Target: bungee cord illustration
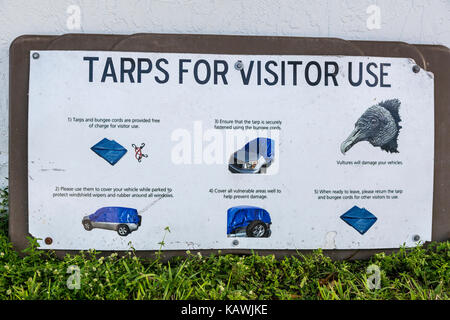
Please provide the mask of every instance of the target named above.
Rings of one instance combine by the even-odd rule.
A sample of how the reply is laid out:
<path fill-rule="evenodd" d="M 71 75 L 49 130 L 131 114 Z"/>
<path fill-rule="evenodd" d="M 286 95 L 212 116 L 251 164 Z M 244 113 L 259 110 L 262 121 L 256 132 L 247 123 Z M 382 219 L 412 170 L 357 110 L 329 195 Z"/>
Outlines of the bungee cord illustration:
<path fill-rule="evenodd" d="M 142 160 L 142 158 L 147 158 L 148 156 L 148 154 L 143 154 L 142 151 L 143 147 L 144 149 L 145 143 L 141 143 L 141 146 L 139 147 L 134 144 L 132 144 L 133 149 L 134 147 L 135 153 L 135 157 L 138 162 L 141 162 Z"/>

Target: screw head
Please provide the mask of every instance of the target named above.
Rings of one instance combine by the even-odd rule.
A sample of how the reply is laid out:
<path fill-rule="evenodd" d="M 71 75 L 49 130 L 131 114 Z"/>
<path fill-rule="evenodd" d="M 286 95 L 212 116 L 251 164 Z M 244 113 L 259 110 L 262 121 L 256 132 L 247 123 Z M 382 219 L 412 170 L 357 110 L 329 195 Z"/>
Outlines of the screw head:
<path fill-rule="evenodd" d="M 38 59 L 40 57 L 39 53 L 35 52 L 32 54 L 33 59 Z"/>
<path fill-rule="evenodd" d="M 413 238 L 414 241 L 419 241 L 420 240 L 420 236 L 418 235 L 414 235 Z"/>
<path fill-rule="evenodd" d="M 238 60 L 235 64 L 234 66 L 236 70 L 242 70 L 243 68 L 243 62 L 240 60 Z"/>
<path fill-rule="evenodd" d="M 48 237 L 44 239 L 45 243 L 45 244 L 49 245 L 52 244 L 53 241 L 52 238 Z"/>
<path fill-rule="evenodd" d="M 420 70 L 420 66 L 416 65 L 414 65 L 412 69 L 414 73 L 418 73 Z"/>
<path fill-rule="evenodd" d="M 239 244 L 239 241 L 237 240 L 233 240 L 232 243 L 235 247 L 236 246 Z"/>

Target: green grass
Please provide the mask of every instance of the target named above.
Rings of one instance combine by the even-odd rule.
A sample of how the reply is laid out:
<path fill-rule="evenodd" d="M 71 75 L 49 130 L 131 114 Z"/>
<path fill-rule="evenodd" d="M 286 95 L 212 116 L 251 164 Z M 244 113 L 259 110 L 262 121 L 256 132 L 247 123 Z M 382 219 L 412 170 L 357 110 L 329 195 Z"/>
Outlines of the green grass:
<path fill-rule="evenodd" d="M 26 250 L 27 255 L 21 256 L 13 250 L 7 234 L 7 207 L 8 189 L 1 191 L 0 216 L 0 299 L 419 299 L 448 300 L 450 284 L 449 254 L 450 242 L 433 243 L 425 248 L 421 246 L 411 249 L 401 248 L 397 253 L 390 255 L 378 254 L 366 261 L 333 261 L 318 250 L 310 255 L 297 255 L 278 260 L 271 256 L 205 255 L 189 253 L 188 258 L 176 258 L 164 263 L 159 259 L 140 259 L 132 251 L 121 257 L 115 255 L 100 257 L 98 252 L 88 251 L 58 259 L 50 252 L 38 250 L 36 242 L 30 238 L 30 245 Z M 367 267 L 372 264 L 377 265 L 381 271 L 380 289 L 371 289 L 366 285 Z M 78 266 L 80 273 L 80 289 L 67 289 L 67 278 L 72 275 L 66 271 L 70 265 Z"/>

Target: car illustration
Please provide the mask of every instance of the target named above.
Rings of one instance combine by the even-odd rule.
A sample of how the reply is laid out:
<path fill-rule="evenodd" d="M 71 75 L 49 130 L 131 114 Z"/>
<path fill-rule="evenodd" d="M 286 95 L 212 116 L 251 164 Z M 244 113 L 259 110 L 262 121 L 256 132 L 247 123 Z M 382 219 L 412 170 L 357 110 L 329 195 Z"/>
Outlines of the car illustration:
<path fill-rule="evenodd" d="M 87 231 L 91 231 L 92 229 L 97 228 L 117 231 L 120 236 L 126 236 L 132 232 L 138 229 L 141 224 L 142 218 L 138 213 L 136 209 L 123 207 L 104 207 L 99 209 L 94 213 L 86 216 L 82 218 L 82 223 L 84 227 Z"/>
<path fill-rule="evenodd" d="M 249 142 L 242 148 L 234 153 L 231 157 L 229 163 L 229 170 L 233 173 L 250 173 L 248 174 L 264 173 L 267 168 L 274 162 L 274 141 L 269 138 L 259 137 Z"/>
<path fill-rule="evenodd" d="M 244 234 L 248 237 L 255 237 L 259 238 L 264 237 L 269 237 L 271 234 L 270 226 L 272 222 L 269 213 L 264 209 L 253 206 L 234 206 L 236 207 L 229 208 L 227 212 L 227 236 L 235 236 L 239 234 Z"/>

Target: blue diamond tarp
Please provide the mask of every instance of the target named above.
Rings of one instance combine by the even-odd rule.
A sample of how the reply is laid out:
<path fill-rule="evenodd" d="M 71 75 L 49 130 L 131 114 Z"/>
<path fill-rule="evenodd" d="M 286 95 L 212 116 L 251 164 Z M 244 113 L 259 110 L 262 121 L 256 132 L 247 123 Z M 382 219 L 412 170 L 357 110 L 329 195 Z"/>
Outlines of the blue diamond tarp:
<path fill-rule="evenodd" d="M 377 219 L 374 215 L 364 208 L 360 208 L 357 206 L 355 206 L 339 217 L 344 221 L 351 226 L 361 234 L 363 234 L 368 231 L 377 220 Z"/>
<path fill-rule="evenodd" d="M 127 151 L 124 147 L 115 141 L 105 138 L 90 148 L 96 153 L 96 154 L 104 159 L 113 166 L 124 156 Z"/>

